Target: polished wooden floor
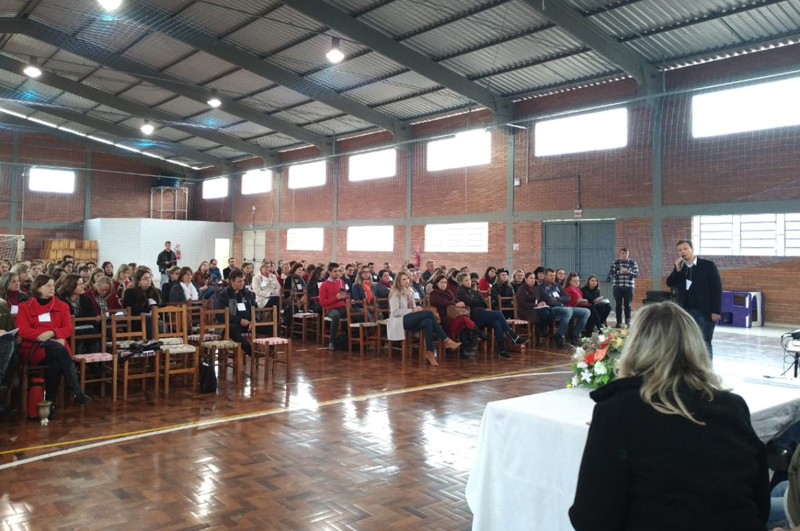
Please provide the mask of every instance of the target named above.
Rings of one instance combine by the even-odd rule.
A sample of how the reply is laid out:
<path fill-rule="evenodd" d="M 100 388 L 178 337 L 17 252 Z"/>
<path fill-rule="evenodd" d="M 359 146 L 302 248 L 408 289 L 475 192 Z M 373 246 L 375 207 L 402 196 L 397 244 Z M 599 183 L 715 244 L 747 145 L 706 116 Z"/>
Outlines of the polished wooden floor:
<path fill-rule="evenodd" d="M 471 516 L 464 494 L 485 403 L 564 387 L 569 354 L 545 343 L 505 361 L 497 358 L 461 360 L 451 353 L 439 368 L 368 352 L 365 356 L 318 349 L 316 345 L 296 344 L 291 384 L 285 386 L 282 371 L 274 382 L 249 381 L 240 389 L 223 380 L 217 395 L 195 395 L 177 385 L 168 398 L 143 395 L 135 389 L 127 403 L 97 399 L 84 408 L 69 407 L 47 426 L 24 420 L 0 423 L 0 520 L 4 529 L 83 530 L 107 529 L 152 530 L 239 529 L 246 530 L 387 530 L 391 529 L 470 530 Z M 745 333 L 718 328 L 715 337 L 715 364 L 752 374 L 781 373 L 785 364 L 775 329 Z"/>

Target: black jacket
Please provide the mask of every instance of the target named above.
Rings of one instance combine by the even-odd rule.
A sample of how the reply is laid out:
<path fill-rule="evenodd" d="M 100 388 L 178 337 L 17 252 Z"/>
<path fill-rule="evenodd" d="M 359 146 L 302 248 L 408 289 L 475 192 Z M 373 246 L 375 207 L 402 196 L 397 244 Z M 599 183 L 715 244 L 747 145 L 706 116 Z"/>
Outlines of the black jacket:
<path fill-rule="evenodd" d="M 576 531 L 692 531 L 703 530 L 736 531 L 765 531 L 770 507 L 770 496 L 766 449 L 753 430 L 747 405 L 740 396 L 727 392 L 716 392 L 712 401 L 705 400 L 687 388 L 679 394 L 689 410 L 698 421 L 706 422 L 705 426 L 698 425 L 681 416 L 662 414 L 640 398 L 641 377 L 619 379 L 591 393 L 596 402 L 580 469 L 575 501 L 568 514 Z"/>
<path fill-rule="evenodd" d="M 233 326 L 239 326 L 242 319 L 250 320 L 252 316 L 251 313 L 251 308 L 256 306 L 254 294 L 250 290 L 243 289 L 237 293 L 230 286 L 219 293 L 216 303 L 216 309 L 228 309 L 230 318 L 230 324 Z M 239 303 L 243 303 L 245 310 L 240 310 L 238 306 Z"/>
<path fill-rule="evenodd" d="M 492 286 L 491 290 L 492 308 L 496 310 L 509 310 L 513 309 L 513 302 L 509 301 L 503 301 L 505 307 L 501 308 L 499 297 L 514 297 L 516 292 L 510 283 L 501 284 L 498 280 Z"/>
<path fill-rule="evenodd" d="M 85 294 L 81 294 L 78 299 L 78 312 L 75 312 L 76 308 L 71 305 L 67 297 L 58 297 L 69 307 L 71 316 L 83 318 L 88 317 L 96 317 L 98 314 L 93 303 L 91 298 Z"/>
<path fill-rule="evenodd" d="M 711 314 L 721 314 L 722 282 L 717 268 L 713 261 L 697 258 L 697 264 L 690 268 L 684 265 L 680 272 L 673 269 L 666 282 L 668 287 L 677 289 L 677 302 L 682 308 L 687 308 L 687 300 L 686 279 L 692 280 L 691 289 L 697 308 L 701 311 L 706 320 L 711 320 Z"/>
<path fill-rule="evenodd" d="M 158 268 L 160 273 L 165 273 L 168 269 L 177 264 L 177 260 L 176 255 L 173 251 L 165 251 L 160 252 L 157 258 L 157 262 Z"/>

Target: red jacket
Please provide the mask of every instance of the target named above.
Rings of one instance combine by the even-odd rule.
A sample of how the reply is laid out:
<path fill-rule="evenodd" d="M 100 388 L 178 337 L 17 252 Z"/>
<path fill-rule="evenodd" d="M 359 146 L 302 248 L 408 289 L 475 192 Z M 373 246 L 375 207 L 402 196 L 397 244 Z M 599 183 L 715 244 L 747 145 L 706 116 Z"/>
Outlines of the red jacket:
<path fill-rule="evenodd" d="M 495 284 L 490 284 L 486 279 L 485 277 L 481 277 L 479 281 L 479 290 L 482 291 L 491 291 L 492 287 Z"/>
<path fill-rule="evenodd" d="M 114 291 L 111 291 L 107 297 L 106 296 L 106 301 L 108 310 L 119 310 L 123 309 L 122 305 L 119 299 Z M 97 315 L 101 315 L 101 312 L 99 304 L 97 301 L 94 290 L 90 289 L 85 293 L 91 300 L 95 308 Z"/>
<path fill-rule="evenodd" d="M 565 306 L 574 307 L 578 306 L 582 307 L 586 307 L 590 305 L 589 303 L 585 303 L 579 304 L 576 302 L 584 297 L 580 289 L 571 286 L 567 286 L 564 290 L 570 298 L 569 302 L 565 304 Z"/>
<path fill-rule="evenodd" d="M 319 289 L 319 296 L 320 304 L 327 310 L 346 306 L 346 299 L 342 300 L 336 298 L 341 289 L 345 289 L 345 284 L 343 280 L 339 279 L 335 281 L 324 281 Z M 347 294 L 346 289 L 345 292 Z"/>
<path fill-rule="evenodd" d="M 22 362 L 31 365 L 38 365 L 45 358 L 45 352 L 43 348 L 38 346 L 37 337 L 43 333 L 51 330 L 55 332 L 55 339 L 62 339 L 67 340 L 73 333 L 69 305 L 53 296 L 46 305 L 42 306 L 36 298 L 32 298 L 19 305 L 19 309 L 16 321 L 19 336 L 23 339 L 20 352 Z M 50 322 L 41 321 L 40 316 L 50 313 Z M 69 342 L 65 346 L 70 353 Z"/>

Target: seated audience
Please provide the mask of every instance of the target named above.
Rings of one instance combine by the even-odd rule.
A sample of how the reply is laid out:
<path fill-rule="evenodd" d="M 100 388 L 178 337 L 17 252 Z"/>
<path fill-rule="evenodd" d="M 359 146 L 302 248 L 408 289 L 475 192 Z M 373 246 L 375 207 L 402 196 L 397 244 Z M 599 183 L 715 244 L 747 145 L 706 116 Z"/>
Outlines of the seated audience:
<path fill-rule="evenodd" d="M 577 323 L 573 331 L 571 342 L 574 346 L 580 346 L 580 335 L 591 315 L 589 309 L 577 307 L 573 308 L 565 305 L 571 300 L 564 289 L 556 280 L 556 272 L 548 267 L 545 273 L 545 281 L 537 287 L 537 300 L 543 301 L 553 310 L 554 316 L 559 322 L 555 338 L 558 347 L 563 347 L 565 343 L 565 335 L 568 330 L 571 319 L 577 319 Z"/>
<path fill-rule="evenodd" d="M 84 281 L 84 285 L 87 285 L 90 279 L 91 273 L 91 268 L 85 265 L 83 265 L 78 267 L 77 272 L 79 275 Z"/>
<path fill-rule="evenodd" d="M 223 280 L 229 280 L 230 273 L 234 270 L 237 269 L 236 264 L 236 258 L 228 258 L 228 266 L 222 270 L 222 276 Z"/>
<path fill-rule="evenodd" d="M 460 344 L 450 339 L 444 331 L 431 310 L 425 310 L 415 305 L 412 291 L 410 286 L 411 282 L 410 278 L 406 272 L 401 270 L 396 277 L 389 296 L 390 315 L 387 327 L 387 336 L 390 341 L 400 341 L 405 340 L 405 330 L 414 330 L 419 331 L 424 335 L 426 350 L 425 358 L 432 366 L 439 366 L 436 357 L 434 334 L 443 339 L 445 348 L 450 349 L 459 349 Z"/>
<path fill-rule="evenodd" d="M 601 296 L 599 286 L 599 278 L 595 275 L 589 275 L 585 284 L 581 290 L 583 297 L 593 306 L 597 313 L 597 318 L 602 327 L 604 326 L 612 308 L 609 300 Z"/>
<path fill-rule="evenodd" d="M 542 266 L 538 266 L 534 271 L 535 278 L 535 282 L 534 284 L 535 286 L 539 286 L 540 284 L 544 283 L 545 279 L 545 268 Z"/>
<path fill-rule="evenodd" d="M 168 301 L 172 303 L 177 302 L 187 302 L 200 300 L 200 296 L 195 286 L 192 281 L 193 273 L 190 267 L 186 266 L 179 268 L 177 276 L 178 281 L 170 288 Z M 170 279 L 172 277 L 171 268 L 170 269 Z"/>
<path fill-rule="evenodd" d="M 168 280 L 162 284 L 161 288 L 162 296 L 163 301 L 170 301 L 170 295 L 172 288 L 176 286 L 179 282 L 179 278 L 181 267 L 176 265 L 168 268 L 166 275 Z"/>
<path fill-rule="evenodd" d="M 223 280 L 221 271 L 218 267 L 218 263 L 216 259 L 212 258 L 209 262 L 208 274 L 211 276 L 214 286 L 218 282 Z"/>
<path fill-rule="evenodd" d="M 319 291 L 322 285 L 321 275 L 325 272 L 320 268 L 312 264 L 308 268 L 309 278 L 306 287 L 309 307 L 309 311 L 313 311 L 322 314 L 322 307 L 319 302 Z"/>
<path fill-rule="evenodd" d="M 32 282 L 32 278 L 30 278 L 29 272 L 30 268 L 28 264 L 24 262 L 19 262 L 10 268 L 10 272 L 16 274 L 20 283 L 20 290 L 23 292 L 28 293 Z"/>
<path fill-rule="evenodd" d="M 352 287 L 351 292 L 351 297 L 353 301 L 366 301 L 366 305 L 369 315 L 375 316 L 375 299 L 372 287 L 372 277 L 368 267 L 365 265 L 360 267 L 360 270 L 355 282 Z"/>
<path fill-rule="evenodd" d="M 502 312 L 507 319 L 514 319 L 513 299 L 501 301 L 500 298 L 512 298 L 516 295 L 514 289 L 509 282 L 507 269 L 498 269 L 495 282 L 492 285 L 491 291 L 492 307 Z"/>
<path fill-rule="evenodd" d="M 426 284 L 430 283 L 432 278 L 435 276 L 434 273 L 436 269 L 435 260 L 426 260 L 426 270 L 422 273 L 421 280 L 421 284 Z"/>
<path fill-rule="evenodd" d="M 31 281 L 37 276 L 43 273 L 44 269 L 44 265 L 42 261 L 38 260 L 31 260 L 30 265 L 29 275 Z"/>
<path fill-rule="evenodd" d="M 112 262 L 108 261 L 102 263 L 102 268 L 104 272 L 109 278 L 113 278 L 114 276 L 114 268 Z"/>
<path fill-rule="evenodd" d="M 409 266 L 406 270 L 408 273 L 411 280 L 411 287 L 414 293 L 414 297 L 416 300 L 420 300 L 424 299 L 426 295 L 424 289 L 420 283 L 421 275 L 419 271 L 414 266 Z"/>
<path fill-rule="evenodd" d="M 470 318 L 468 314 L 459 316 L 451 320 L 447 313 L 449 305 L 469 310 L 465 303 L 458 300 L 447 288 L 447 280 L 444 275 L 438 274 L 432 278 L 431 283 L 435 286 L 429 296 L 431 306 L 435 307 L 441 320 L 442 328 L 449 333 L 450 338 L 457 338 L 460 343 L 460 357 L 467 358 L 475 356 L 477 348 L 477 338 L 488 340 L 487 336 L 475 327 L 475 323 Z"/>
<path fill-rule="evenodd" d="M 253 262 L 243 262 L 241 269 L 245 276 L 245 289 L 252 291 L 252 287 L 254 266 Z"/>
<path fill-rule="evenodd" d="M 483 277 L 479 281 L 478 287 L 479 291 L 486 293 L 487 292 L 491 292 L 492 288 L 495 283 L 497 279 L 497 269 L 493 266 L 489 266 L 486 270 Z"/>
<path fill-rule="evenodd" d="M 566 278 L 566 287 L 563 289 L 570 299 L 565 305 L 571 307 L 587 308 L 590 312 L 590 318 L 587 322 L 587 324 L 583 331 L 583 335 L 588 336 L 596 329 L 598 332 L 602 332 L 603 323 L 599 319 L 597 311 L 591 303 L 583 297 L 580 287 L 580 279 L 577 273 L 571 271 Z"/>
<path fill-rule="evenodd" d="M 72 316 L 81 318 L 88 317 L 95 317 L 99 315 L 91 298 L 85 293 L 84 282 L 82 278 L 77 274 L 67 274 L 57 289 L 57 295 L 60 300 L 66 303 Z M 101 347 L 100 342 L 95 339 L 77 339 L 82 334 L 91 334 L 99 332 L 99 327 L 92 324 L 79 324 L 75 327 L 74 332 L 77 340 L 75 345 L 76 351 L 72 354 L 79 354 L 89 352 L 99 352 Z"/>
<path fill-rule="evenodd" d="M 392 287 L 392 283 L 389 271 L 385 270 L 380 270 L 377 276 L 378 280 L 373 286 L 373 290 L 376 297 L 381 298 L 388 298 Z"/>
<path fill-rule="evenodd" d="M 766 448 L 753 429 L 748 406 L 740 396 L 724 390 L 721 379 L 713 371 L 700 330 L 690 315 L 676 304 L 668 302 L 644 306 L 638 313 L 621 357 L 616 365 L 619 378 L 591 393 L 595 404 L 580 468 L 574 503 L 568 512 L 575 531 L 622 530 L 765 530 L 770 510 L 769 477 Z"/>
<path fill-rule="evenodd" d="M 67 339 L 73 334 L 69 308 L 67 304 L 55 297 L 55 284 L 53 279 L 46 275 L 39 275 L 32 281 L 31 292 L 32 297 L 20 305 L 16 323 L 22 343 L 19 351 L 21 361 L 31 366 L 47 365 L 45 380 L 45 400 L 52 402 L 50 419 L 55 415 L 55 403 L 62 376 L 75 397 L 76 404 L 83 405 L 90 401 L 90 397 L 80 388 L 78 376 Z"/>
<path fill-rule="evenodd" d="M 61 279 L 67 274 L 66 270 L 60 267 L 55 267 L 52 271 L 52 279 L 53 277 L 55 283 L 58 284 Z"/>
<path fill-rule="evenodd" d="M 518 306 L 519 317 L 531 323 L 535 324 L 535 330 L 538 337 L 543 338 L 549 335 L 550 326 L 554 319 L 554 314 L 552 310 L 545 301 L 539 299 L 536 284 L 536 278 L 535 273 L 530 272 L 525 275 L 523 284 L 521 285 L 516 294 Z"/>
<path fill-rule="evenodd" d="M 0 338 L 0 421 L 7 420 L 13 420 L 17 414 L 17 410 L 9 406 L 9 394 L 13 385 L 14 379 L 18 372 L 19 364 L 19 353 L 16 347 L 16 336 L 9 334 Z M 10 311 L 10 305 L 4 299 L 0 298 L 0 331 L 4 332 L 15 329 Z"/>
<path fill-rule="evenodd" d="M 340 320 L 347 317 L 346 311 L 348 295 L 346 288 L 345 282 L 340 278 L 342 273 L 341 268 L 338 263 L 332 262 L 329 266 L 330 277 L 324 281 L 319 289 L 319 298 L 320 304 L 325 311 L 326 317 L 331 319 L 330 324 L 330 331 L 329 350 L 335 350 L 335 338 L 338 334 Z"/>
<path fill-rule="evenodd" d="M 131 286 L 130 276 L 132 272 L 129 266 L 123 263 L 118 268 L 116 273 L 113 278 L 115 290 L 120 299 L 124 299 L 124 291 Z"/>
<path fill-rule="evenodd" d="M 19 277 L 10 271 L 0 276 L 0 298 L 6 301 L 9 305 L 9 312 L 13 324 L 16 315 L 17 315 L 19 306 L 24 302 L 30 298 L 29 295 L 22 291 L 20 286 Z"/>
<path fill-rule="evenodd" d="M 343 279 L 348 287 L 348 291 L 352 292 L 352 287 L 356 280 L 356 266 L 352 264 L 346 264 Z"/>
<path fill-rule="evenodd" d="M 9 272 L 12 266 L 11 262 L 9 260 L 5 259 L 0 259 L 0 275 L 4 275 L 4 274 Z"/>
<path fill-rule="evenodd" d="M 121 303 L 113 289 L 113 281 L 108 277 L 104 275 L 94 283 L 92 288 L 86 292 L 92 301 L 97 315 L 107 315 L 123 308 Z"/>
<path fill-rule="evenodd" d="M 244 335 L 252 330 L 251 315 L 251 308 L 255 307 L 255 298 L 252 292 L 245 289 L 244 274 L 240 269 L 233 269 L 228 276 L 228 287 L 220 291 L 215 304 L 217 309 L 228 309 L 230 322 L 229 327 L 230 338 L 234 341 L 240 343 L 242 351 L 249 357 L 252 353 L 252 346 Z"/>
<path fill-rule="evenodd" d="M 567 286 L 566 285 L 566 273 L 564 269 L 556 269 L 556 282 L 563 287 Z"/>
<path fill-rule="evenodd" d="M 470 317 L 474 322 L 476 327 L 480 329 L 492 327 L 495 333 L 495 338 L 498 356 L 505 359 L 512 358 L 506 351 L 504 339 L 506 335 L 515 345 L 524 344 L 527 340 L 519 337 L 509 326 L 506 319 L 500 311 L 488 310 L 488 305 L 485 299 L 478 290 L 472 288 L 472 280 L 469 273 L 459 273 L 457 279 L 461 284 L 457 292 L 457 298 L 470 308 Z"/>
<path fill-rule="evenodd" d="M 214 280 L 209 271 L 209 263 L 206 261 L 202 261 L 193 275 L 192 281 L 196 288 L 201 299 L 207 299 L 214 296 L 216 286 L 214 284 Z"/>
<path fill-rule="evenodd" d="M 447 275 L 448 284 L 447 285 L 447 290 L 451 292 L 455 296 L 457 296 L 457 291 L 460 285 L 458 284 L 457 278 L 460 272 L 457 268 L 452 268 L 448 270 Z"/>
<path fill-rule="evenodd" d="M 477 272 L 471 272 L 473 273 L 469 273 L 470 277 L 470 283 L 473 290 L 479 291 L 480 278 Z"/>
<path fill-rule="evenodd" d="M 270 267 L 268 261 L 263 261 L 258 272 L 252 279 L 251 284 L 251 288 L 255 296 L 258 307 L 277 306 L 280 300 L 281 286 L 274 274 L 270 273 Z"/>
<path fill-rule="evenodd" d="M 89 280 L 85 282 L 85 286 L 88 291 L 92 289 L 96 283 L 100 278 L 105 276 L 104 271 L 100 268 L 94 268 L 90 273 Z"/>
<path fill-rule="evenodd" d="M 133 316 L 145 315 L 147 328 L 145 332 L 146 337 L 150 337 L 151 323 L 151 308 L 154 306 L 164 306 L 164 301 L 162 298 L 160 290 L 155 288 L 152 283 L 152 274 L 150 270 L 145 268 L 138 268 L 135 273 L 132 285 L 129 289 L 125 289 L 122 303 L 125 308 L 130 308 L 130 314 Z M 139 323 L 134 323 L 134 331 L 138 331 Z M 127 264 L 123 264 L 123 266 L 127 268 Z"/>
<path fill-rule="evenodd" d="M 515 294 L 517 293 L 519 289 L 525 281 L 525 272 L 521 269 L 515 269 L 512 275 L 511 285 L 514 290 Z"/>

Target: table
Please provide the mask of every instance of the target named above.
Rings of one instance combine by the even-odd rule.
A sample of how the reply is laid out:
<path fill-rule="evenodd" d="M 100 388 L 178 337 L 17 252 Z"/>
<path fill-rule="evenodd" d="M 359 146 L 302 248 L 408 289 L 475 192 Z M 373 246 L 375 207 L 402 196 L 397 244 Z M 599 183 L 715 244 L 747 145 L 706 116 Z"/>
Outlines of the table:
<path fill-rule="evenodd" d="M 594 405 L 589 395 L 590 389 L 580 388 L 560 390 L 488 403 L 481 424 L 474 461 L 466 489 L 466 498 L 474 516 L 472 531 L 573 530 L 568 517 L 568 510 L 574 499 L 580 465 Z M 745 399 L 751 411 L 751 419 L 757 435 L 765 442 L 782 432 L 789 424 L 800 419 L 800 388 L 782 387 L 747 381 L 742 377 L 725 378 L 726 385 Z"/>

